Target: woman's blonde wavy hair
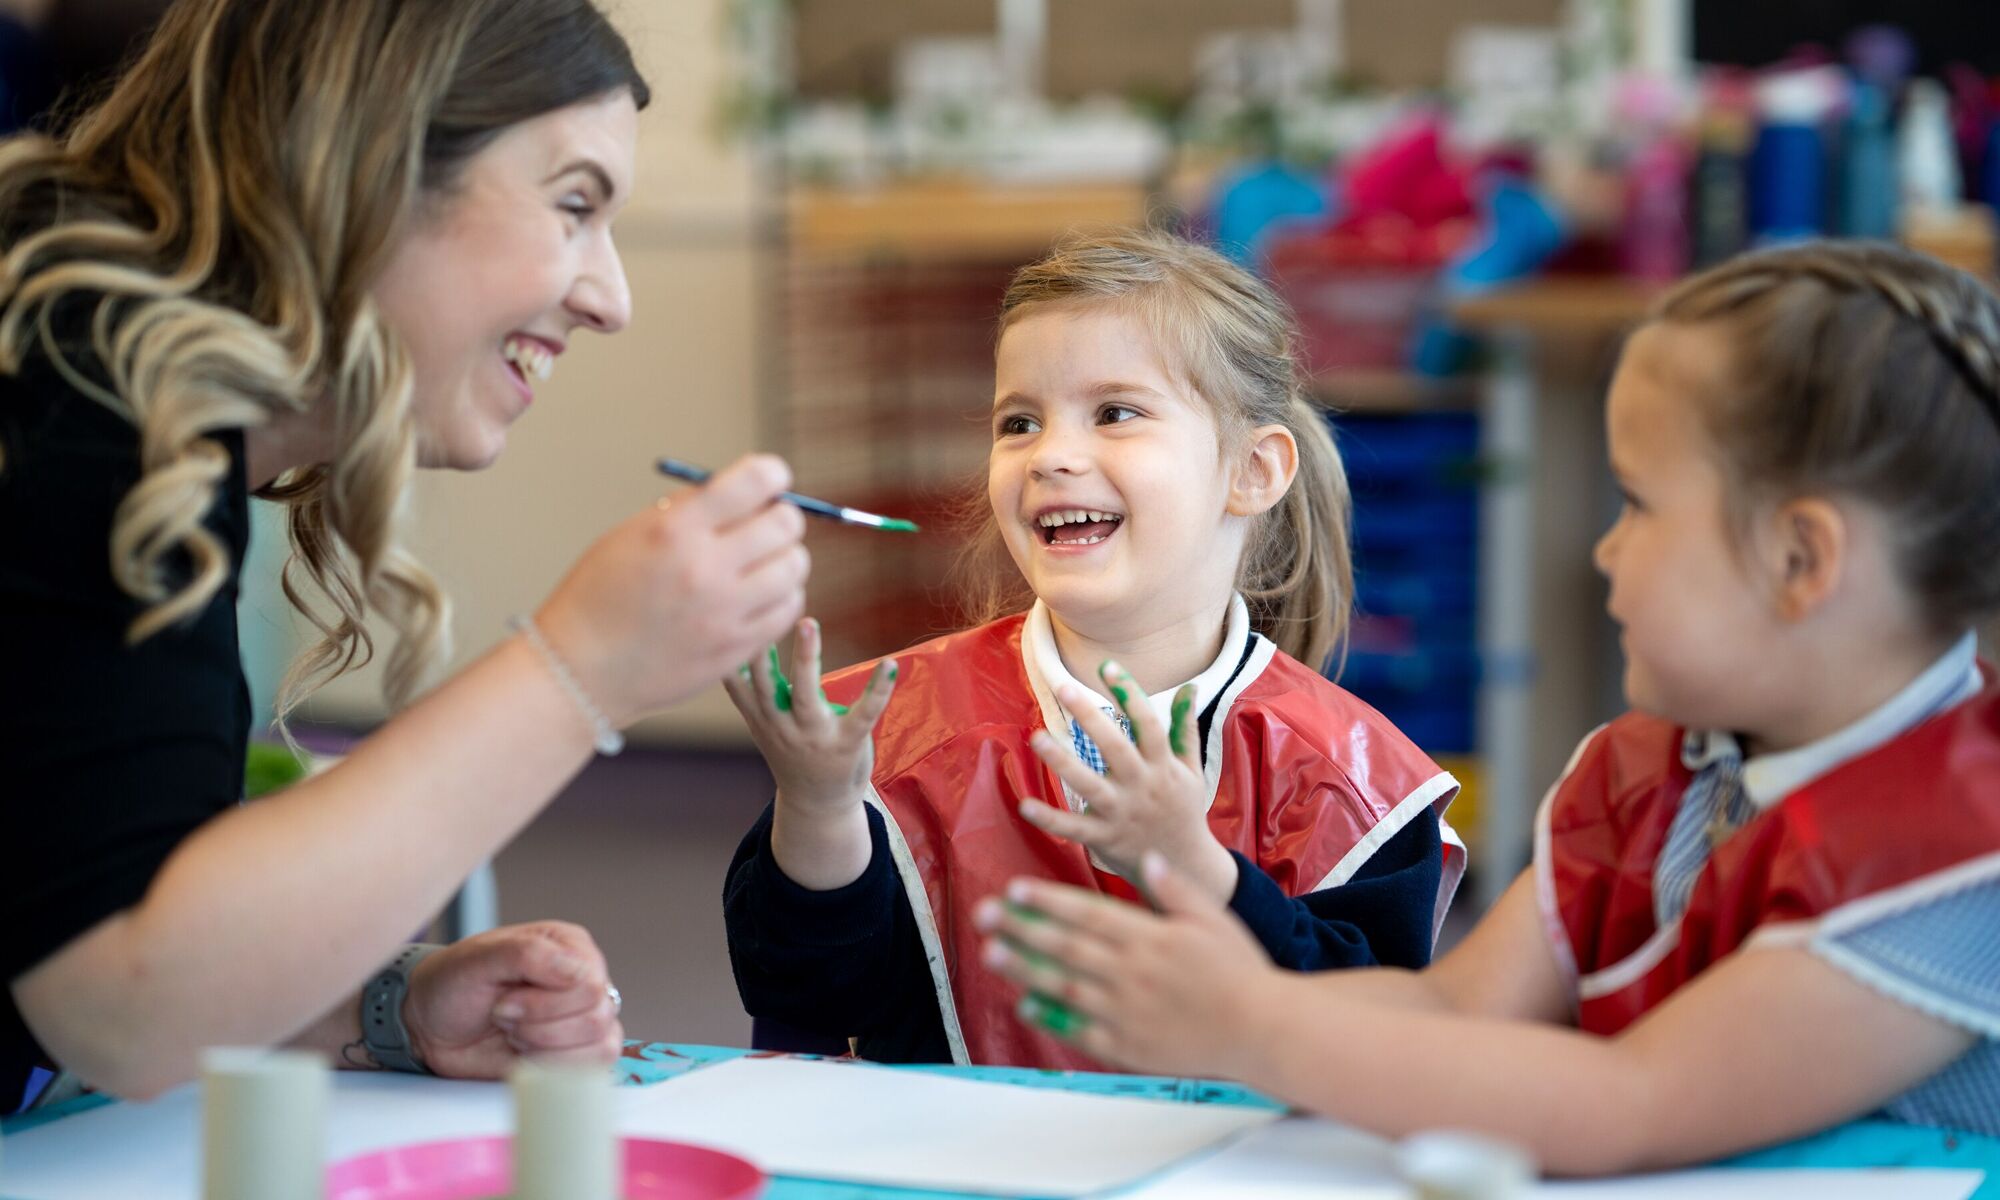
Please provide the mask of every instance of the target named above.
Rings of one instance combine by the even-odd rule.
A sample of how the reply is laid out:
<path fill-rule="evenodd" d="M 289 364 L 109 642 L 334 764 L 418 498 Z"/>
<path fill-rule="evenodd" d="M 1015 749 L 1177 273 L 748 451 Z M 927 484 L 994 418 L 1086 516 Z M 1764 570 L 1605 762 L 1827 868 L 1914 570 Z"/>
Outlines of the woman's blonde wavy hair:
<path fill-rule="evenodd" d="M 108 545 L 113 579 L 145 607 L 127 630 L 133 643 L 201 613 L 229 577 L 228 550 L 203 521 L 230 475 L 229 453 L 213 435 L 327 405 L 335 450 L 330 462 L 287 473 L 262 494 L 287 506 L 293 552 L 283 589 L 321 636 L 292 666 L 279 700 L 279 722 L 319 685 L 373 658 L 366 616 L 378 611 L 396 632 L 383 687 L 393 708 L 407 702 L 447 650 L 448 598 L 400 542 L 400 513 L 416 461 L 411 364 L 396 332 L 383 323 L 368 290 L 426 201 L 448 194 L 465 163 L 510 125 L 626 88 L 642 108 L 650 97 L 623 40 L 589 0 L 179 0 L 121 80 L 57 139 L 32 134 L 0 143 L 0 213 L 7 229 L 0 265 L 0 370 L 13 375 L 39 353 L 74 386 L 129 419 L 139 430 L 141 478 L 119 505 Z"/>
<path fill-rule="evenodd" d="M 1134 313 L 1172 355 L 1174 365 L 1214 411 L 1226 455 L 1260 426 L 1283 425 L 1298 444 L 1298 473 L 1281 502 L 1255 520 L 1236 576 L 1254 627 L 1290 656 L 1321 670 L 1344 648 L 1352 606 L 1353 578 L 1349 542 L 1351 499 L 1343 465 L 1323 416 L 1307 396 L 1296 358 L 1298 328 L 1287 305 L 1254 275 L 1211 250 L 1163 231 L 1139 230 L 1069 238 L 1013 276 L 1001 304 L 999 335 L 1033 314 L 1059 308 L 1113 308 Z M 964 506 L 965 521 L 974 529 L 957 568 L 961 607 L 976 624 L 1016 610 L 1033 599 L 1007 555 L 982 484 Z"/>

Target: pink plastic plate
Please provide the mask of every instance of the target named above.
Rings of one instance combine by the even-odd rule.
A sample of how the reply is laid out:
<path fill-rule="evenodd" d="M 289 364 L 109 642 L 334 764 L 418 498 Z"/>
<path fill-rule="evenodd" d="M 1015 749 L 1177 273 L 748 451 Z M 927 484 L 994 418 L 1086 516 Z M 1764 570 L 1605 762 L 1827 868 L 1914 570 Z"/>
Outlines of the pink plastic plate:
<path fill-rule="evenodd" d="M 511 1140 L 502 1136 L 430 1142 L 355 1157 L 333 1165 L 327 1174 L 328 1200 L 494 1200 L 507 1195 L 512 1186 Z M 758 1168 L 741 1158 L 700 1146 L 657 1140 L 624 1138 L 624 1200 L 748 1200 L 762 1192 L 768 1179 Z"/>

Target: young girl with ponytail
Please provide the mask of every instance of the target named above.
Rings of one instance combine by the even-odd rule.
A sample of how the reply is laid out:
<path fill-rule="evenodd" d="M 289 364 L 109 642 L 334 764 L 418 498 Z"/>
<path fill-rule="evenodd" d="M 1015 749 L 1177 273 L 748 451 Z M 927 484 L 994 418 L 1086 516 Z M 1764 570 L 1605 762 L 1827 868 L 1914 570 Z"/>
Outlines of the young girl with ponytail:
<path fill-rule="evenodd" d="M 973 548 L 1005 549 L 1029 596 L 990 586 L 976 616 L 1008 615 L 834 675 L 821 698 L 817 625 L 801 622 L 788 687 L 763 662 L 729 685 L 777 779 L 777 799 L 743 842 L 725 885 L 729 936 L 739 987 L 751 1014 L 855 1041 L 867 1058 L 1062 1067 L 1096 1065 L 1017 1008 L 1013 991 L 979 963 L 972 904 L 1023 872 L 1131 902 L 1141 856 L 1160 853 L 1248 924 L 1272 959 L 1293 970 L 1425 962 L 1463 864 L 1462 848 L 1440 817 L 1458 785 L 1382 717 L 1319 673 L 1344 634 L 1351 595 L 1346 478 L 1322 417 L 1302 394 L 1289 313 L 1257 279 L 1205 249 L 1156 232 L 1072 241 L 1016 274 L 1002 304 L 985 525 Z"/>

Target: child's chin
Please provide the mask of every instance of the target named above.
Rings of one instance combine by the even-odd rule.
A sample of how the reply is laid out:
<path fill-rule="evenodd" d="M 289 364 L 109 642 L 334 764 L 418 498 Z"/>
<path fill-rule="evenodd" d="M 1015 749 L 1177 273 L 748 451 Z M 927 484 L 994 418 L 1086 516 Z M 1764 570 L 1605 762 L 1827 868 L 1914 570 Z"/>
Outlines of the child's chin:
<path fill-rule="evenodd" d="M 1688 729 L 1701 729 L 1718 727 L 1708 706 L 1690 701 L 1688 697 L 1672 694 L 1672 690 L 1660 687 L 1656 681 L 1628 666 L 1625 673 L 1623 691 L 1625 701 L 1631 709 Z"/>
<path fill-rule="evenodd" d="M 1144 603 L 1144 597 L 1130 595 L 1122 588 L 1087 586 L 1054 586 L 1037 593 L 1051 613 L 1073 628 L 1082 623 L 1120 616 Z"/>
<path fill-rule="evenodd" d="M 1629 708 L 1654 715 L 1663 716 L 1658 701 L 1646 679 L 1628 664 L 1624 670 L 1621 689 L 1624 701 Z"/>

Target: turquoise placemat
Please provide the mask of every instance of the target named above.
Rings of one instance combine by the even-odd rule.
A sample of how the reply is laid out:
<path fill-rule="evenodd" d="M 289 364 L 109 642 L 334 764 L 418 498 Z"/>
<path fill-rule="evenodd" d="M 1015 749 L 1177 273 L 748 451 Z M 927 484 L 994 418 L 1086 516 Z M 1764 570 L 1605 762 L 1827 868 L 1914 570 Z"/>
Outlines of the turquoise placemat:
<path fill-rule="evenodd" d="M 1814 1136 L 1735 1158 L 1720 1165 L 1749 1169 L 1895 1166 L 1983 1170 L 1987 1176 L 1973 1200 L 2000 1200 L 2000 1139 L 1883 1121 L 1858 1121 Z M 1021 1068 L 915 1065 L 895 1068 L 1032 1087 L 1190 1103 L 1236 1105 L 1275 1109 L 1283 1106 L 1251 1089 L 1229 1083 L 1181 1078 L 1054 1071 Z M 629 1042 L 617 1066 L 621 1085 L 651 1086 L 717 1062 L 760 1052 L 703 1045 Z M 778 1176 L 764 1195 L 766 1200 L 966 1200 L 966 1194 L 869 1186 Z M 0 1121 L 0 1132 L 12 1134 L 116 1101 L 88 1095 L 52 1108 Z"/>
<path fill-rule="evenodd" d="M 1276 1102 L 1240 1085 L 1201 1080 L 996 1067 L 959 1067 L 947 1065 L 911 1065 L 899 1069 L 1042 1088 L 1195 1103 L 1281 1108 Z M 661 1083 L 706 1065 L 760 1052 L 704 1045 L 628 1042 L 618 1065 L 619 1083 L 628 1086 L 646 1086 Z M 965 1194 L 857 1185 L 779 1176 L 764 1194 L 765 1200 L 865 1200 L 878 1197 L 899 1200 L 963 1200 Z M 15 1133 L 116 1101 L 105 1097 L 87 1096 L 0 1122 L 0 1131 Z"/>

